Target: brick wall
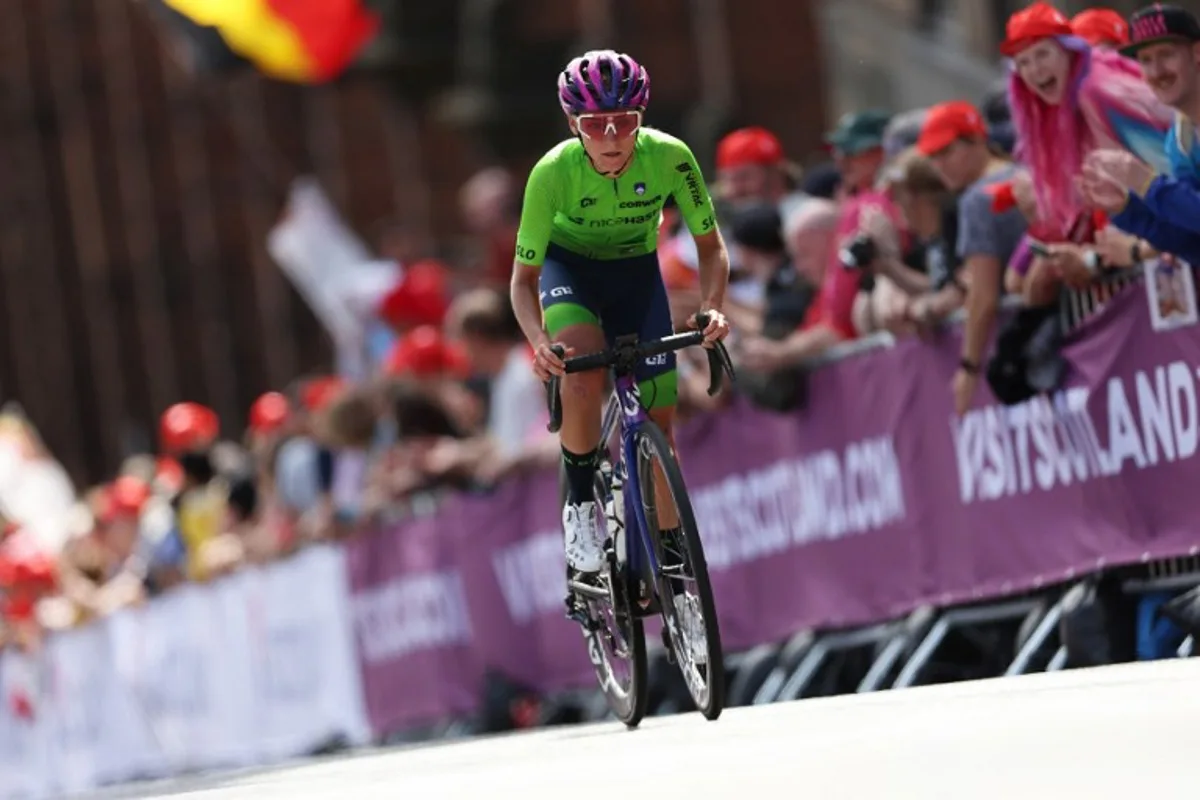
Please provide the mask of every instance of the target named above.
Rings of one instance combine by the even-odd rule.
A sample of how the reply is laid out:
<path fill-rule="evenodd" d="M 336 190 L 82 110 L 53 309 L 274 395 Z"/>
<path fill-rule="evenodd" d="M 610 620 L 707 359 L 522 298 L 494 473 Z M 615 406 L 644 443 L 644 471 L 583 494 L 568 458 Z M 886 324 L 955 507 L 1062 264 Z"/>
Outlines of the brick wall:
<path fill-rule="evenodd" d="M 264 242 L 292 177 L 315 172 L 352 225 L 364 234 L 386 216 L 409 220 L 444 247 L 461 233 L 455 200 L 461 180 L 499 156 L 522 170 L 565 132 L 553 100 L 553 71 L 581 41 L 574 4 L 553 0 L 507 0 L 496 33 L 505 45 L 503 74 L 509 92 L 500 116 L 470 128 L 435 115 L 437 97 L 454 77 L 452 53 L 415 53 L 407 72 L 347 81 L 334 87 L 306 88 L 271 83 L 250 75 L 197 81 L 168 59 L 138 4 L 116 0 L 9 0 L 0 34 L 0 160 L 0 400 L 18 400 L 77 481 L 102 479 L 135 447 L 153 447 L 157 417 L 171 403 L 186 399 L 213 405 L 229 433 L 237 435 L 255 395 L 329 363 L 330 346 L 319 325 L 266 254 Z M 775 128 L 797 155 L 817 148 L 824 120 L 819 61 L 810 1 L 731 0 L 726 4 L 738 88 L 727 126 L 752 122 Z M 614 0 L 615 43 L 644 59 L 654 74 L 654 122 L 680 132 L 699 98 L 690 4 L 684 0 Z M 712 148 L 695 143 L 703 162 Z"/>

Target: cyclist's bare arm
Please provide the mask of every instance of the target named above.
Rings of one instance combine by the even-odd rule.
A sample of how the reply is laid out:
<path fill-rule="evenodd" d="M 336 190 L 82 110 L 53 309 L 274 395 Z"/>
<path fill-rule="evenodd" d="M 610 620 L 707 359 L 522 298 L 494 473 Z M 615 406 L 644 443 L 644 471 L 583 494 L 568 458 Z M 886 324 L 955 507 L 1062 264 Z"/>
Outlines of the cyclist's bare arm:
<path fill-rule="evenodd" d="M 519 260 L 514 262 L 510 288 L 510 297 L 514 313 L 520 327 L 526 338 L 535 348 L 548 339 L 544 330 L 538 291 L 540 268 L 523 263 Z"/>
<path fill-rule="evenodd" d="M 730 269 L 728 252 L 718 229 L 694 236 L 698 255 L 698 267 L 701 297 L 701 310 L 722 310 L 729 278 Z"/>

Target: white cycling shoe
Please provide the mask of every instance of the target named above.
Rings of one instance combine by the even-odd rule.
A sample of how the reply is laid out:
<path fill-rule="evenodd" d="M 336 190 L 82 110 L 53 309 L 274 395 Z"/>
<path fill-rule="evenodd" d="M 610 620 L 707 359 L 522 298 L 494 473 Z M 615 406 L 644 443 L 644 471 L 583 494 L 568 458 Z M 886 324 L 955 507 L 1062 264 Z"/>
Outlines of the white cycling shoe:
<path fill-rule="evenodd" d="M 682 629 L 683 647 L 686 647 L 692 662 L 696 665 L 704 665 L 707 661 L 707 641 L 705 628 L 698 598 L 685 594 L 677 594 L 673 599 L 678 623 Z"/>
<path fill-rule="evenodd" d="M 578 572 L 586 575 L 600 573 L 605 561 L 604 544 L 606 533 L 598 508 L 594 502 L 589 501 L 578 504 L 567 504 L 563 510 L 563 524 L 566 560 L 569 567 Z"/>

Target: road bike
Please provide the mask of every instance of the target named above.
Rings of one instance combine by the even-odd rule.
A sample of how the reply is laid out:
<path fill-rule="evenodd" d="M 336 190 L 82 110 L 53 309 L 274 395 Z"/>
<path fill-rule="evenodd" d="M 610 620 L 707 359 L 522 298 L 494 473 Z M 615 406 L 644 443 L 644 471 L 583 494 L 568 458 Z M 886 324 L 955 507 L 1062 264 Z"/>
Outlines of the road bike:
<path fill-rule="evenodd" d="M 680 467 L 664 434 L 642 407 L 634 371 L 638 361 L 701 344 L 708 317 L 702 314 L 696 317 L 697 330 L 639 343 L 637 335 L 618 337 L 611 349 L 565 359 L 567 374 L 610 368 L 615 388 L 603 416 L 600 454 L 594 480 L 596 507 L 603 510 L 607 529 L 605 566 L 596 579 L 584 580 L 568 569 L 568 615 L 581 624 L 593 667 L 613 714 L 630 728 L 636 727 L 646 713 L 648 696 L 647 657 L 643 620 L 659 614 L 663 620 L 662 636 L 667 658 L 679 666 L 691 697 L 706 719 L 716 720 L 724 709 L 725 673 L 719 626 L 701 540 Z M 707 350 L 710 372 L 709 395 L 719 392 L 723 376 L 735 377 L 728 353 L 720 342 Z M 560 378 L 553 376 L 547 385 L 551 433 L 561 428 Z M 660 500 L 673 502 L 679 526 L 665 535 L 659 530 Z M 669 498 L 656 498 L 656 471 L 661 489 L 665 485 Z M 565 473 L 560 474 L 560 508 L 565 502 Z M 619 427 L 617 458 L 613 459 L 610 444 Z M 566 351 L 556 345 L 559 358 Z"/>

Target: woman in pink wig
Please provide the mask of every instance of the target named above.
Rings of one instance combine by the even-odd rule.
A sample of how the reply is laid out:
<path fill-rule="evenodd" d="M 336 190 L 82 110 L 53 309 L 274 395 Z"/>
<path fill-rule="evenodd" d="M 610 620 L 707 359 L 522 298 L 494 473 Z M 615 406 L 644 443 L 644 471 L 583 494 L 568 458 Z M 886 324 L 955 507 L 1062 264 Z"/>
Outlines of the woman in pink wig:
<path fill-rule="evenodd" d="M 1037 218 L 1030 227 L 1030 236 L 1048 242 L 1089 242 L 1103 223 L 1076 187 L 1085 156 L 1096 149 L 1118 148 L 1128 150 L 1161 171 L 1166 169 L 1165 134 L 1172 121 L 1171 110 L 1159 102 L 1144 81 L 1137 63 L 1107 49 L 1093 48 L 1073 34 L 1068 18 L 1045 2 L 1038 2 L 1010 17 L 1001 51 L 1013 61 L 1009 82 L 1009 102 L 1017 135 L 1016 157 L 1028 167 L 1036 200 Z M 1060 256 L 1052 259 L 1052 273 L 1038 278 L 1065 278 L 1074 283 L 1086 283 L 1091 276 L 1067 247 Z M 1024 247 L 1014 257 L 1013 268 L 1029 267 L 1020 263 Z M 1058 285 L 1056 279 L 1041 288 L 1050 291 Z"/>

